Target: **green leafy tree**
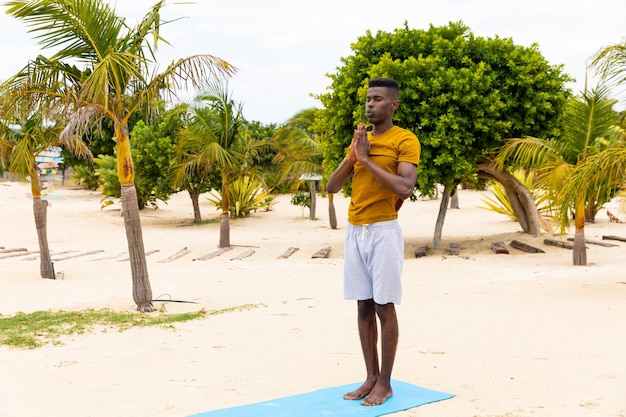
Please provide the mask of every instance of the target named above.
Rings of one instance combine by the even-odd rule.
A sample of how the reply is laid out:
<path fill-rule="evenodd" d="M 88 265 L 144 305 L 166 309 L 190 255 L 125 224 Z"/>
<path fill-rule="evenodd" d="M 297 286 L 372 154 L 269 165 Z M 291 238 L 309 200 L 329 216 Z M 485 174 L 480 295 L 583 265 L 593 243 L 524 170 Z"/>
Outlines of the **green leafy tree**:
<path fill-rule="evenodd" d="M 570 94 L 563 86 L 570 78 L 561 72 L 561 66 L 550 65 L 540 52 L 537 45 L 526 47 L 515 45 L 512 39 L 475 37 L 467 26 L 459 22 L 440 27 L 431 26 L 428 30 L 414 30 L 406 26 L 391 32 L 367 33 L 352 44 L 352 55 L 343 59 L 335 74 L 329 74 L 332 82 L 329 92 L 317 96 L 326 109 L 318 127 L 320 131 L 333 132 L 323 143 L 325 173 L 330 174 L 345 156 L 345 150 L 352 138 L 355 126 L 365 119 L 363 105 L 369 78 L 384 76 L 397 79 L 401 86 L 401 105 L 395 113 L 395 123 L 414 132 L 420 140 L 422 151 L 416 187 L 421 195 L 431 194 L 438 183 L 445 186 L 432 247 L 438 247 L 449 196 L 459 183 L 481 185 L 484 176 L 492 177 L 497 173 L 499 180 L 508 174 L 504 171 L 488 171 L 490 154 L 507 138 L 528 135 L 551 137 L 560 135 L 559 120 Z M 519 196 L 528 213 L 533 213 L 532 195 L 523 193 L 524 187 L 514 188 L 515 181 L 504 183 L 510 195 Z M 539 233 L 539 222 L 536 218 L 531 224 L 521 224 L 525 231 Z M 518 213 L 518 219 L 526 219 L 525 213 Z"/>
<path fill-rule="evenodd" d="M 174 154 L 174 148 L 177 135 L 184 125 L 184 115 L 187 109 L 187 105 L 179 105 L 167 111 L 161 116 L 157 116 L 149 126 L 142 119 L 136 123 L 131 133 L 134 145 L 132 151 L 133 160 L 135 164 L 136 174 L 135 185 L 137 189 L 138 199 L 140 210 L 147 205 L 158 207 L 158 201 L 167 201 L 175 191 L 170 173 L 175 163 Z"/>
<path fill-rule="evenodd" d="M 180 59 L 171 63 L 161 72 L 155 71 L 156 61 L 155 51 L 159 41 L 164 41 L 160 33 L 163 23 L 160 12 L 166 1 L 162 0 L 155 3 L 140 22 L 132 26 L 123 18 L 116 15 L 115 10 L 102 0 L 24 0 L 6 2 L 7 13 L 26 24 L 44 50 L 54 50 L 52 57 L 39 56 L 5 83 L 1 114 L 13 114 L 16 107 L 26 107 L 46 114 L 54 111 L 71 112 L 71 118 L 61 136 L 68 144 L 87 133 L 97 121 L 108 119 L 113 122 L 118 160 L 118 174 L 122 189 L 122 201 L 133 283 L 133 298 L 139 311 L 149 312 L 154 310 L 148 273 L 135 184 L 135 171 L 131 150 L 129 122 L 132 115 L 147 103 L 152 103 L 159 95 L 190 87 L 200 91 L 211 81 L 232 74 L 235 70 L 230 64 L 212 55 L 202 54 Z"/>

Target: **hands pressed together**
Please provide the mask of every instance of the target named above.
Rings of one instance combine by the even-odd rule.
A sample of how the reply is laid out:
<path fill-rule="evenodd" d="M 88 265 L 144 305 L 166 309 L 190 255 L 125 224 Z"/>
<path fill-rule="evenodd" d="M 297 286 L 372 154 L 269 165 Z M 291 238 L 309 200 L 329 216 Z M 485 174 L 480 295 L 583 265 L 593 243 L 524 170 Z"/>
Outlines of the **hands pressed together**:
<path fill-rule="evenodd" d="M 355 130 L 352 142 L 352 146 L 351 151 L 352 155 L 356 161 L 363 161 L 369 158 L 370 142 L 367 135 L 367 131 L 365 125 L 360 122 Z"/>

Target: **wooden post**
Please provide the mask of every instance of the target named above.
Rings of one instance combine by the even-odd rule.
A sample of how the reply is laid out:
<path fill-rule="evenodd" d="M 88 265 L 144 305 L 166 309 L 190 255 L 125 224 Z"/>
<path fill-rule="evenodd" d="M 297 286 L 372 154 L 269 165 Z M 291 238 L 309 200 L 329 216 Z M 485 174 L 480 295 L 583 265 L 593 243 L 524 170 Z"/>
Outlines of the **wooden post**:
<path fill-rule="evenodd" d="M 310 180 L 310 220 L 315 220 L 316 204 L 316 181 L 314 180 Z"/>

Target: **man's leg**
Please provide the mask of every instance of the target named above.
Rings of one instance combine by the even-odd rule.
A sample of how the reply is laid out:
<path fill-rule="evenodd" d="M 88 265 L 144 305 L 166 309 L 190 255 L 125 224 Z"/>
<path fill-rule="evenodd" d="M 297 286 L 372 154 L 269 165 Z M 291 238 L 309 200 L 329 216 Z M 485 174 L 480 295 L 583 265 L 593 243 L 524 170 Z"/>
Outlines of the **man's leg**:
<path fill-rule="evenodd" d="M 352 400 L 357 400 L 366 397 L 372 390 L 376 384 L 379 378 L 379 365 L 377 347 L 377 340 L 378 334 L 377 330 L 376 313 L 377 307 L 373 300 L 358 300 L 358 328 L 361 345 L 366 367 L 367 374 L 365 382 L 358 388 L 354 391 L 345 394 L 343 399 Z"/>
<path fill-rule="evenodd" d="M 362 402 L 363 405 L 372 406 L 383 404 L 393 394 L 391 386 L 391 376 L 394 363 L 398 340 L 399 331 L 395 306 L 392 302 L 384 305 L 376 304 L 376 311 L 381 323 L 381 339 L 382 357 L 380 373 L 374 386 Z"/>

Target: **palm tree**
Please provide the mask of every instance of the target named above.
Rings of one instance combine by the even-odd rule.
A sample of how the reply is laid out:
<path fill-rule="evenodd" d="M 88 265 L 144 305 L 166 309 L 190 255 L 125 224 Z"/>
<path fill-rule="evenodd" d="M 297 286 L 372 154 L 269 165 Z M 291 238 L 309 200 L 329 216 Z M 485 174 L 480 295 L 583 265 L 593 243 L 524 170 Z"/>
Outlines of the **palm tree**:
<path fill-rule="evenodd" d="M 624 146 L 622 142 L 614 139 L 614 129 L 617 119 L 613 107 L 617 100 L 608 99 L 608 88 L 601 86 L 590 91 L 586 91 L 578 98 L 571 101 L 565 116 L 563 134 L 560 140 L 535 138 L 531 137 L 507 140 L 494 159 L 496 166 L 502 167 L 509 163 L 529 169 L 536 169 L 537 188 L 548 191 L 561 233 L 564 233 L 570 227 L 571 215 L 573 211 L 575 229 L 573 259 L 573 265 L 587 265 L 584 232 L 585 220 L 593 221 L 597 211 L 605 202 L 609 201 L 615 191 L 614 187 L 605 187 L 599 183 L 579 184 L 578 189 L 565 193 L 564 189 L 573 178 L 579 176 L 580 167 L 590 157 L 605 149 L 614 149 Z"/>
<path fill-rule="evenodd" d="M 626 112 L 623 111 L 618 115 L 616 125 L 612 127 L 604 141 L 615 146 L 608 146 L 584 160 L 563 187 L 561 193 L 565 199 L 569 199 L 582 193 L 585 200 L 600 199 L 604 190 L 614 190 L 623 189 L 626 181 L 626 127 L 624 116 Z M 621 43 L 602 48 L 595 56 L 591 65 L 601 77 L 604 84 L 619 87 L 626 84 L 626 37 Z"/>
<path fill-rule="evenodd" d="M 133 286 L 133 297 L 139 311 L 149 312 L 154 310 L 141 228 L 129 133 L 129 118 L 140 108 L 154 102 L 156 97 L 190 87 L 200 91 L 211 81 L 235 73 L 235 68 L 217 57 L 205 54 L 180 59 L 172 63 L 162 72 L 157 72 L 155 53 L 159 41 L 164 41 L 160 34 L 161 22 L 160 12 L 166 1 L 158 1 L 135 27 L 130 25 L 102 0 L 23 0 L 7 2 L 7 13 L 24 22 L 36 36 L 42 48 L 57 51 L 49 58 L 39 57 L 6 82 L 7 95 L 3 101 L 2 114 L 13 114 L 16 106 L 27 106 L 45 113 L 53 111 L 70 113 L 70 120 L 61 136 L 66 143 L 70 143 L 87 132 L 95 123 L 106 118 L 113 121 L 118 159 L 118 174 L 122 189 L 122 205 L 130 258 Z"/>
<path fill-rule="evenodd" d="M 322 164 L 323 156 L 319 138 L 312 129 L 316 118 L 322 110 L 315 108 L 309 108 L 296 113 L 285 125 L 278 128 L 270 139 L 269 144 L 276 154 L 271 163 L 279 168 L 279 181 L 286 181 L 300 183 L 303 175 L 317 174 L 321 176 L 323 172 Z M 316 203 L 316 180 L 310 180 L 310 218 L 315 219 Z M 336 227 L 336 218 L 332 194 L 329 194 L 329 216 L 332 229 Z"/>
<path fill-rule="evenodd" d="M 323 157 L 320 142 L 316 135 L 310 130 L 313 125 L 316 116 L 322 110 L 314 108 L 300 111 L 287 121 L 285 125 L 278 128 L 270 140 L 269 144 L 276 152 L 271 164 L 280 166 L 280 180 L 288 180 L 293 181 L 298 179 L 302 174 L 311 173 L 321 174 Z"/>
<path fill-rule="evenodd" d="M 175 158 L 181 162 L 175 167 L 174 180 L 175 187 L 179 187 L 190 176 L 199 174 L 206 179 L 218 172 L 220 178 L 221 214 L 219 248 L 230 248 L 229 205 L 228 191 L 230 182 L 252 172 L 252 162 L 258 148 L 262 145 L 261 141 L 253 144 L 243 133 L 244 120 L 241 106 L 231 98 L 227 84 L 213 83 L 207 91 L 197 97 L 197 102 L 201 104 L 190 108 L 191 115 L 187 126 L 180 134 L 175 151 Z"/>
<path fill-rule="evenodd" d="M 59 137 L 62 127 L 57 123 L 44 122 L 42 115 L 34 114 L 29 117 L 17 119 L 14 124 L 0 123 L 0 164 L 5 165 L 8 161 L 8 171 L 23 179 L 29 178 L 33 203 L 33 210 L 39 246 L 40 264 L 40 274 L 42 278 L 55 279 L 54 270 L 49 249 L 47 235 L 47 213 L 48 201 L 42 198 L 42 191 L 36 158 L 41 153 L 51 148 L 59 145 Z M 78 142 L 78 147 L 73 150 L 76 155 L 91 158 L 93 157 L 84 143 Z"/>

